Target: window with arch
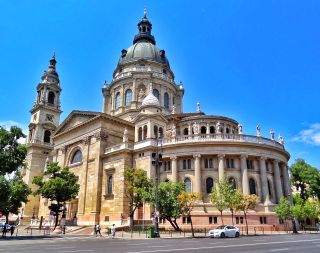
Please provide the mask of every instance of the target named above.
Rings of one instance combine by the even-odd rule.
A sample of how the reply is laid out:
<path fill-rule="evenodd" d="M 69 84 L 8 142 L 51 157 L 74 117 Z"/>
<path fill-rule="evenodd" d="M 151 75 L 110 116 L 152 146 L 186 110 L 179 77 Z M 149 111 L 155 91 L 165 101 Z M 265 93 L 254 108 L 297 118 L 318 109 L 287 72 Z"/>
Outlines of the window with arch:
<path fill-rule="evenodd" d="M 207 127 L 203 126 L 201 128 L 201 134 L 206 134 L 206 128 Z"/>
<path fill-rule="evenodd" d="M 208 194 L 212 192 L 213 185 L 214 183 L 213 178 L 209 177 L 206 179 L 206 193 L 208 193 Z"/>
<path fill-rule="evenodd" d="M 157 89 L 153 89 L 153 94 L 159 101 L 160 95 L 160 94 L 158 90 Z"/>
<path fill-rule="evenodd" d="M 230 133 L 230 129 L 228 128 L 226 128 L 226 134 L 229 134 Z"/>
<path fill-rule="evenodd" d="M 236 182 L 235 178 L 231 177 L 229 178 L 229 182 L 233 189 L 237 189 Z"/>
<path fill-rule="evenodd" d="M 188 128 L 184 128 L 183 133 L 184 135 L 188 135 L 189 133 L 188 132 Z"/>
<path fill-rule="evenodd" d="M 159 127 L 159 138 L 162 138 L 163 136 L 163 128 L 161 127 Z"/>
<path fill-rule="evenodd" d="M 169 109 L 169 96 L 167 92 L 165 92 L 164 95 L 164 107 L 168 109 Z"/>
<path fill-rule="evenodd" d="M 49 130 L 45 130 L 44 135 L 44 139 L 42 140 L 46 143 L 50 143 L 51 141 L 51 131 Z"/>
<path fill-rule="evenodd" d="M 132 99 L 132 91 L 133 90 L 129 89 L 127 91 L 126 89 L 125 96 L 125 106 L 127 106 L 131 105 Z"/>
<path fill-rule="evenodd" d="M 120 106 L 120 92 L 118 92 L 115 97 L 115 109 L 118 109 Z"/>
<path fill-rule="evenodd" d="M 186 192 L 187 192 L 191 193 L 192 189 L 191 180 L 190 178 L 185 178 L 184 182 L 186 187 Z"/>
<path fill-rule="evenodd" d="M 215 132 L 215 127 L 214 126 L 210 126 L 210 134 L 214 134 Z"/>
<path fill-rule="evenodd" d="M 256 190 L 256 186 L 255 181 L 253 178 L 250 178 L 249 181 L 249 186 L 250 194 L 257 194 Z"/>
<path fill-rule="evenodd" d="M 143 139 L 144 141 L 147 137 L 148 126 L 147 128 L 146 124 L 143 128 Z"/>
<path fill-rule="evenodd" d="M 50 91 L 48 95 L 48 103 L 52 105 L 53 105 L 55 100 L 55 96 L 54 92 Z"/>
<path fill-rule="evenodd" d="M 154 135 L 156 139 L 158 136 L 158 128 L 155 124 L 154 129 Z"/>
<path fill-rule="evenodd" d="M 107 182 L 107 194 L 109 195 L 113 194 L 113 175 L 108 175 Z"/>
<path fill-rule="evenodd" d="M 142 127 L 139 127 L 138 132 L 138 141 L 142 141 Z"/>
<path fill-rule="evenodd" d="M 270 197 L 271 199 L 272 197 L 271 183 L 270 180 L 267 180 L 268 186 L 268 193 Z"/>
<path fill-rule="evenodd" d="M 73 164 L 78 163 L 82 161 L 82 154 L 81 150 L 78 149 L 73 155 L 71 160 L 71 164 Z"/>

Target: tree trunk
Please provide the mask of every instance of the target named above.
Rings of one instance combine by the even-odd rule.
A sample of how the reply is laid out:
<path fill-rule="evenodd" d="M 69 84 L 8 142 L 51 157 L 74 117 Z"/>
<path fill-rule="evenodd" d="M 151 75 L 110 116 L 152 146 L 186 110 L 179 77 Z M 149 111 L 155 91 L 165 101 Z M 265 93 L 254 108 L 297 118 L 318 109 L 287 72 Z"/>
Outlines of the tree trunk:
<path fill-rule="evenodd" d="M 232 225 L 234 225 L 234 210 L 232 209 L 230 209 L 232 216 Z"/>
<path fill-rule="evenodd" d="M 245 211 L 244 210 L 244 214 L 246 226 L 246 233 L 248 236 L 248 229 L 247 216 Z"/>
<path fill-rule="evenodd" d="M 194 232 L 192 220 L 191 215 L 187 216 L 190 218 L 191 230 L 192 234 L 192 238 L 196 237 L 194 236 Z"/>
<path fill-rule="evenodd" d="M 292 221 L 292 226 L 293 234 L 297 234 L 298 233 L 295 220 L 293 218 Z"/>
<path fill-rule="evenodd" d="M 173 221 L 170 217 L 166 217 L 166 221 L 167 219 L 171 225 L 174 229 L 176 231 L 180 231 L 180 229 L 176 222 L 176 220 Z"/>
<path fill-rule="evenodd" d="M 177 228 L 177 231 L 181 231 L 181 230 L 178 224 L 177 223 L 176 219 L 173 220 L 175 221 L 173 221 Z"/>
<path fill-rule="evenodd" d="M 221 221 L 222 221 L 222 225 L 224 225 L 223 217 L 222 213 L 224 212 L 222 211 L 220 211 Z"/>
<path fill-rule="evenodd" d="M 59 213 L 58 211 L 55 215 L 55 221 L 54 230 L 56 228 L 58 224 Z"/>

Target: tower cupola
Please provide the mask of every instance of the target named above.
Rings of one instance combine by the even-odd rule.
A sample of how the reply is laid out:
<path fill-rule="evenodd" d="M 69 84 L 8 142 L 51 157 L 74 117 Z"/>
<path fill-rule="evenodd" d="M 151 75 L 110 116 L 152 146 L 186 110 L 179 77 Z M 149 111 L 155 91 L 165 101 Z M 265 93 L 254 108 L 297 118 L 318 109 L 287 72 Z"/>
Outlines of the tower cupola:
<path fill-rule="evenodd" d="M 138 24 L 138 34 L 134 36 L 133 44 L 137 43 L 138 42 L 149 42 L 153 44 L 154 45 L 156 44 L 154 36 L 151 33 L 152 27 L 152 23 L 148 20 L 146 11 L 146 7 L 144 10 L 144 15 L 140 22 Z"/>

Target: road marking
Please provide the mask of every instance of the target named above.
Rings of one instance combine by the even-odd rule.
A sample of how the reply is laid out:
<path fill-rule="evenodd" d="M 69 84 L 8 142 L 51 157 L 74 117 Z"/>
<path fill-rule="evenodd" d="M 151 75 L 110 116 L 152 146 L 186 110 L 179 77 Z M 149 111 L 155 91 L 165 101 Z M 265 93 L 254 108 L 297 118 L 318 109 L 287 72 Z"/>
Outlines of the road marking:
<path fill-rule="evenodd" d="M 305 242 L 320 241 L 320 239 L 316 239 L 312 240 L 303 240 L 291 241 L 271 242 L 260 243 L 244 244 L 224 245 L 220 245 L 209 247 L 186 248 L 170 249 L 149 250 L 141 251 L 132 251 L 126 253 L 145 253 L 164 252 L 183 251 L 194 251 L 204 249 L 222 248 L 235 247 L 255 246 L 262 245 L 279 244 L 292 243 Z"/>
<path fill-rule="evenodd" d="M 72 250 L 74 251 L 69 250 L 71 251 L 59 251 L 62 253 L 67 253 L 80 252 L 91 252 L 94 250 Z"/>
<path fill-rule="evenodd" d="M 145 245 L 149 243 L 136 243 L 134 244 L 129 244 L 127 245 L 134 246 Z"/>
<path fill-rule="evenodd" d="M 290 249 L 288 248 L 284 248 L 280 249 L 276 249 L 270 250 L 270 252 L 281 251 L 286 251 Z"/>
<path fill-rule="evenodd" d="M 154 246 L 147 246 L 151 248 L 158 247 L 168 247 L 173 245 L 156 245 Z"/>

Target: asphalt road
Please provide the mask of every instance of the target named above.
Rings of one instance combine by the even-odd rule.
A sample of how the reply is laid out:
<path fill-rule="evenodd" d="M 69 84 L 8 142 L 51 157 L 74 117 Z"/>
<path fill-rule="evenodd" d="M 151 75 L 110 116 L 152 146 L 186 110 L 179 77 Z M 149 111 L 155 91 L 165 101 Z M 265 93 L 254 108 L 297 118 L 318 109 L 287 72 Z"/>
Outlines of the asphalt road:
<path fill-rule="evenodd" d="M 98 238 L 85 236 L 73 236 L 62 238 L 31 239 L 25 240 L 0 240 L 0 253 L 55 253 L 73 253 L 92 252 L 103 253 L 107 252 L 114 253 L 155 253 L 176 252 L 191 253 L 195 252 L 204 253 L 230 253 L 228 252 L 246 253 L 255 252 L 253 253 L 267 252 L 284 253 L 288 252 L 293 253 L 297 252 L 320 253 L 320 234 L 300 234 L 298 235 L 287 235 L 257 236 L 220 239 L 203 238 L 155 239 L 133 239 L 129 240 L 125 239 Z"/>

